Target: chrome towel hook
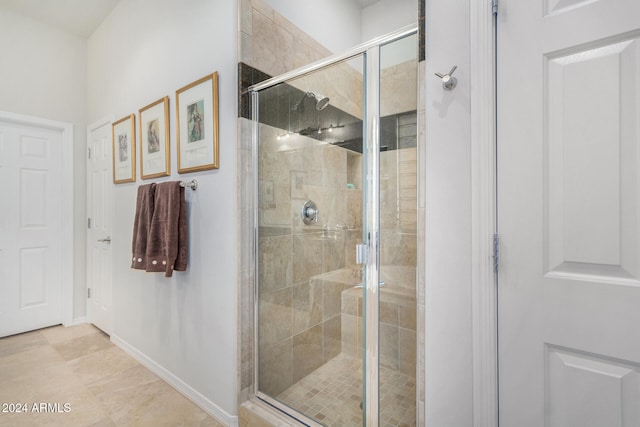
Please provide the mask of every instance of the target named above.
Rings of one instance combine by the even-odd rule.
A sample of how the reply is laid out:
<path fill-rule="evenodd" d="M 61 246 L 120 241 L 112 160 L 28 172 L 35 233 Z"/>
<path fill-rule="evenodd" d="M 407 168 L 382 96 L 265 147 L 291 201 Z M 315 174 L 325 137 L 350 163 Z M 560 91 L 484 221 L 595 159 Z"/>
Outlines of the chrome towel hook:
<path fill-rule="evenodd" d="M 453 90 L 456 86 L 457 84 L 457 80 L 453 75 L 454 71 L 458 68 L 455 64 L 449 72 L 450 73 L 444 74 L 436 72 L 435 75 L 441 79 L 443 85 L 443 89 L 449 91 Z"/>

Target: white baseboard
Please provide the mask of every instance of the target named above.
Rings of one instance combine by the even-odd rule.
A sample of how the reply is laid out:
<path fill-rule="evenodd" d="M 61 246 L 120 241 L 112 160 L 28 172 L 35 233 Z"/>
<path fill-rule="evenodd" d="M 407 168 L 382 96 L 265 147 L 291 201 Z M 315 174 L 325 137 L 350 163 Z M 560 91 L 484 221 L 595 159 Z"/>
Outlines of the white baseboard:
<path fill-rule="evenodd" d="M 229 414 L 183 381 L 165 368 L 114 334 L 111 334 L 111 341 L 136 360 L 142 365 L 154 373 L 190 400 L 204 411 L 219 421 L 230 427 L 238 427 L 238 417 Z"/>

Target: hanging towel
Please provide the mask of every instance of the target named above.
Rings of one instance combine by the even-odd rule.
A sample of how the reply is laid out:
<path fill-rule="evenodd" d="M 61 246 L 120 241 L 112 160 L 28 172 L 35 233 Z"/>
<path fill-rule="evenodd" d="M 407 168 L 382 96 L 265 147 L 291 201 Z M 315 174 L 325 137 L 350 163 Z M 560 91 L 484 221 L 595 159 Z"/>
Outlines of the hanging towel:
<path fill-rule="evenodd" d="M 146 251 L 149 231 L 154 210 L 154 200 L 156 184 L 152 183 L 146 185 L 142 185 L 138 187 L 133 233 L 132 246 L 132 252 L 133 256 L 131 266 L 131 268 L 145 270 L 147 269 Z"/>
<path fill-rule="evenodd" d="M 179 181 L 171 181 L 157 184 L 155 189 L 154 208 L 146 248 L 146 272 L 165 272 L 165 277 L 171 277 L 174 270 L 179 271 L 186 271 L 187 265 L 188 246 L 187 235 L 186 204 L 184 190 Z"/>

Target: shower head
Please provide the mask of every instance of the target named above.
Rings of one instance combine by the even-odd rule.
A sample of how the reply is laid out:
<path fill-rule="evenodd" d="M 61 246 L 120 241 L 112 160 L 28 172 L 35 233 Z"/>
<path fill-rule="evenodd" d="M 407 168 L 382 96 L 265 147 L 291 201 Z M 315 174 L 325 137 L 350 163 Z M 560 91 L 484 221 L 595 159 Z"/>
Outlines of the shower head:
<path fill-rule="evenodd" d="M 322 110 L 328 106 L 330 100 L 328 97 L 317 94 L 316 96 L 315 94 L 316 104 L 316 108 L 318 111 Z"/>
<path fill-rule="evenodd" d="M 327 107 L 329 103 L 330 99 L 328 97 L 308 91 L 303 96 L 293 107 L 292 109 L 297 112 L 301 113 L 305 112 L 304 101 L 307 97 L 314 98 L 316 101 L 316 110 L 320 111 Z"/>

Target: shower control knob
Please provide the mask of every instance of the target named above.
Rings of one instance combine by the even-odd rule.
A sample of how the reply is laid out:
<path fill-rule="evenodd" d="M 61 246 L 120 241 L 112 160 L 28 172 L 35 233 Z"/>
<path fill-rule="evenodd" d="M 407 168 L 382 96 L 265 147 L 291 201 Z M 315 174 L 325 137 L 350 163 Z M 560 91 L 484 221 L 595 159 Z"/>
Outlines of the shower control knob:
<path fill-rule="evenodd" d="M 318 221 L 318 217 L 319 211 L 316 205 L 312 200 L 306 201 L 301 209 L 300 214 L 302 220 L 305 225 L 309 225 L 313 222 L 314 223 Z"/>
<path fill-rule="evenodd" d="M 457 80 L 453 75 L 458 66 L 454 65 L 450 71 L 446 74 L 444 74 L 436 72 L 435 75 L 441 79 L 443 85 L 443 89 L 449 91 L 453 90 L 456 86 L 457 84 Z"/>

